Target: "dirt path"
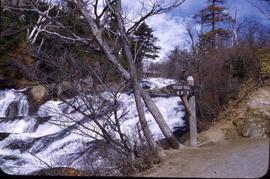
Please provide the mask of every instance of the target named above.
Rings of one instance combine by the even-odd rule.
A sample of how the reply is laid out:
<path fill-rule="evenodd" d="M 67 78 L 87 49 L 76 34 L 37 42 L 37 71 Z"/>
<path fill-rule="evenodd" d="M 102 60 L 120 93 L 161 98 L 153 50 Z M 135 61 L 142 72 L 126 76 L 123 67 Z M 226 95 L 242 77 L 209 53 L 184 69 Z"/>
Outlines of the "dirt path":
<path fill-rule="evenodd" d="M 226 141 L 206 144 L 196 148 L 190 148 L 178 150 L 170 150 L 166 151 L 167 156 L 164 162 L 138 175 L 140 176 L 159 177 L 212 177 L 216 178 L 220 177 L 225 178 L 241 178 L 245 177 L 252 178 L 256 178 L 264 175 L 268 171 L 269 149 L 269 138 L 264 138 L 262 139 L 239 139 L 231 141 Z"/>

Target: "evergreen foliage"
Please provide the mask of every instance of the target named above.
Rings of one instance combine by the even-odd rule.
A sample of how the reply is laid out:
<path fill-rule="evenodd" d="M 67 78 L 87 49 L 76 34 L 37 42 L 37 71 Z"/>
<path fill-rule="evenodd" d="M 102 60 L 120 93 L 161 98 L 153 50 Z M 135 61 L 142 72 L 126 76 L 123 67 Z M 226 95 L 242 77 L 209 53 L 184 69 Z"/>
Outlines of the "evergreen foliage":
<path fill-rule="evenodd" d="M 24 32 L 20 32 L 13 35 L 4 36 L 0 38 L 0 74 L 8 78 L 12 69 L 11 68 L 10 54 L 12 53 L 14 49 L 16 49 L 21 41 L 25 40 L 26 33 Z M 1 10 L 1 34 L 2 36 L 5 32 L 7 34 L 17 30 L 23 26 L 25 25 L 25 21 L 21 18 L 18 18 L 15 14 L 8 11 L 2 11 L 2 8 Z"/>
<path fill-rule="evenodd" d="M 154 59 L 158 57 L 157 53 L 160 48 L 154 44 L 156 43 L 158 39 L 153 35 L 153 31 L 144 21 L 135 31 L 134 33 L 133 42 L 134 55 L 136 56 L 136 61 L 137 63 L 141 63 L 144 57 L 145 58 Z"/>
<path fill-rule="evenodd" d="M 131 48 L 134 58 L 135 64 L 137 68 L 137 73 L 140 79 L 142 77 L 143 73 L 143 65 L 142 63 L 143 59 L 151 59 L 153 60 L 157 58 L 158 56 L 158 52 L 160 48 L 154 44 L 156 43 L 158 39 L 154 36 L 153 31 L 144 21 L 134 32 L 132 37 L 131 38 Z"/>
<path fill-rule="evenodd" d="M 202 24 L 205 28 L 203 34 L 201 35 L 201 39 L 206 42 L 211 44 L 212 47 L 216 46 L 217 40 L 220 37 L 224 38 L 229 37 L 230 33 L 230 31 L 226 29 L 225 24 L 229 22 L 231 22 L 232 18 L 229 14 L 227 9 L 223 5 L 225 1 L 226 0 L 208 0 L 208 6 L 205 8 L 199 11 L 194 17 L 198 23 Z"/>

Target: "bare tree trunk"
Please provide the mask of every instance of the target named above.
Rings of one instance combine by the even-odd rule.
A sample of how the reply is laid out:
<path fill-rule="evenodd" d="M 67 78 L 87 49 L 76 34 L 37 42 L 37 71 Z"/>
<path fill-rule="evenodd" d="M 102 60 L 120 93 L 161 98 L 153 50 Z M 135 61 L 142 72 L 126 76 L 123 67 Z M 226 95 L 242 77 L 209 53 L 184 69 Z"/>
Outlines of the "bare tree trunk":
<path fill-rule="evenodd" d="M 155 141 L 149 128 L 149 126 L 146 120 L 145 115 L 144 109 L 144 105 L 141 99 L 141 95 L 139 90 L 138 85 L 134 79 L 132 83 L 132 84 L 134 92 L 135 100 L 137 109 L 142 130 L 143 130 L 144 136 L 145 136 L 150 147 L 153 151 L 157 151 L 158 153 L 158 147 Z"/>
<path fill-rule="evenodd" d="M 122 35 L 122 39 L 123 47 L 127 57 L 130 71 L 130 78 L 132 82 L 132 87 L 134 91 L 135 100 L 141 126 L 148 143 L 152 150 L 157 150 L 157 145 L 152 135 L 145 117 L 144 106 L 144 105 L 141 99 L 141 95 L 139 87 L 140 87 L 137 81 L 137 77 L 135 64 L 134 64 L 132 55 L 127 40 L 123 34 L 123 29 L 121 29 L 120 32 Z M 119 22 L 119 28 L 125 28 L 122 26 L 122 22 L 123 21 Z"/>
<path fill-rule="evenodd" d="M 121 35 L 121 39 L 124 51 L 128 60 L 129 67 L 130 71 L 130 77 L 132 82 L 132 86 L 134 91 L 135 100 L 141 126 L 144 134 L 151 149 L 154 151 L 162 158 L 164 155 L 158 147 L 158 146 L 152 135 L 145 117 L 144 106 L 144 105 L 141 98 L 140 85 L 138 84 L 138 80 L 136 71 L 136 67 L 134 62 L 132 53 L 130 49 L 130 45 L 127 37 L 125 31 L 124 23 L 122 18 L 120 14 L 121 14 L 121 0 L 117 1 L 117 2 L 115 10 L 111 7 L 115 14 L 117 18 L 118 23 L 118 27 Z"/>
<path fill-rule="evenodd" d="M 173 148 L 179 148 L 179 143 L 178 141 L 172 133 L 170 129 L 164 119 L 162 115 L 158 109 L 149 95 L 145 93 L 145 91 L 141 88 L 137 81 L 136 68 L 133 59 L 132 53 L 130 49 L 130 46 L 128 42 L 128 38 L 125 32 L 124 23 L 123 19 L 121 16 L 121 0 L 120 0 L 116 2 L 118 3 L 117 7 L 118 9 L 114 12 L 117 17 L 119 25 L 119 28 L 123 45 L 124 50 L 127 57 L 130 69 L 131 79 L 133 80 L 134 84 L 134 91 L 136 87 L 136 89 L 140 95 L 139 97 L 142 96 L 146 105 L 151 113 L 154 117 L 160 128 L 165 135 L 166 133 L 165 138 L 166 137 Z M 145 122 L 147 121 L 144 118 Z M 144 115 L 144 110 L 143 113 Z"/>
<path fill-rule="evenodd" d="M 166 139 L 168 140 L 169 144 L 172 148 L 177 149 L 181 146 L 179 142 L 173 134 L 170 129 L 165 120 L 163 116 L 159 110 L 156 105 L 147 92 L 145 92 L 140 86 L 141 95 L 147 107 L 157 123 Z"/>
<path fill-rule="evenodd" d="M 162 115 L 155 104 L 151 98 L 141 87 L 136 80 L 133 79 L 132 83 L 133 83 L 134 92 L 136 101 L 137 108 L 139 106 L 138 112 L 139 112 L 141 104 L 140 103 L 140 97 L 141 95 L 147 107 L 153 116 L 160 128 L 164 135 L 168 140 L 171 147 L 175 148 L 179 148 L 179 143 L 169 128 Z M 89 13 L 89 12 L 85 6 L 83 0 L 79 0 L 78 3 L 80 10 L 87 22 L 90 27 L 91 31 L 99 45 L 102 49 L 110 62 L 113 64 L 126 80 L 130 80 L 131 79 L 131 75 L 121 66 L 117 60 L 116 56 L 112 54 L 108 45 L 102 38 L 101 33 L 102 33 L 98 27 L 96 23 Z M 133 62 L 132 54 L 130 58 L 128 54 L 127 53 L 127 58 Z M 128 44 L 126 44 L 127 50 L 131 52 L 129 48 Z M 141 113 L 140 111 L 141 115 L 144 115 Z M 143 120 L 145 119 L 140 118 Z"/>

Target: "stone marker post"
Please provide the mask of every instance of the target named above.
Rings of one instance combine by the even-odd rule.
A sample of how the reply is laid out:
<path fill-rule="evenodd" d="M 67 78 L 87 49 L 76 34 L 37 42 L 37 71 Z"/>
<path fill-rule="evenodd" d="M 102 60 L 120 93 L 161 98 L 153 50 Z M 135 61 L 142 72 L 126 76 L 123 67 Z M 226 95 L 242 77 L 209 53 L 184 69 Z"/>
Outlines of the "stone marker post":
<path fill-rule="evenodd" d="M 196 106 L 195 97 L 193 93 L 192 96 L 190 96 L 188 100 L 189 104 L 189 108 L 191 109 L 192 115 L 189 116 L 189 126 L 190 138 L 190 142 L 191 146 L 196 146 L 197 144 L 197 133 L 196 116 Z M 187 80 L 187 84 L 191 86 L 194 86 L 194 80 L 192 76 L 188 76 Z"/>

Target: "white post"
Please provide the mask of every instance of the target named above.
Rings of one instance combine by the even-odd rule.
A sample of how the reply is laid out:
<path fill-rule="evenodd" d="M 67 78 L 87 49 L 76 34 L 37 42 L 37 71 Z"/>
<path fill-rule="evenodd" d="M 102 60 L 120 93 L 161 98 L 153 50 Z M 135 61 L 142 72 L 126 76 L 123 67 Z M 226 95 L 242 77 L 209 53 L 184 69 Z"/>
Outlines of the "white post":
<path fill-rule="evenodd" d="M 188 99 L 189 105 L 190 110 L 191 108 L 192 115 L 189 116 L 189 128 L 190 138 L 190 142 L 191 146 L 196 146 L 197 144 L 197 133 L 196 116 L 196 106 L 195 97 L 194 95 L 192 96 Z M 188 76 L 187 80 L 187 84 L 191 86 L 194 86 L 194 80 L 192 76 Z"/>

